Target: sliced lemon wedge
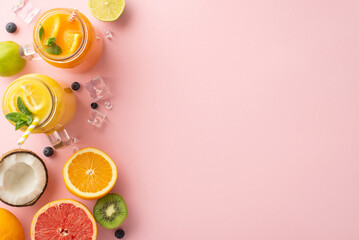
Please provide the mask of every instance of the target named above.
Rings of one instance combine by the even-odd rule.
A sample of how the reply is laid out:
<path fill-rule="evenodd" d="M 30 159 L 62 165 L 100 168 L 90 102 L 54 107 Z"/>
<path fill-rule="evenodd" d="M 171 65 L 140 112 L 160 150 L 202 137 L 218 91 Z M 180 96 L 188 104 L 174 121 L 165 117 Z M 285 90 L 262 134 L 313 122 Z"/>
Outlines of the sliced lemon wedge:
<path fill-rule="evenodd" d="M 39 116 L 43 121 L 43 118 L 47 116 L 51 110 L 51 98 L 52 100 L 51 94 L 47 88 L 39 83 L 34 82 L 31 84 L 25 84 L 21 86 L 21 90 L 23 90 L 19 92 L 19 95 L 22 99 L 25 105 L 34 115 Z"/>

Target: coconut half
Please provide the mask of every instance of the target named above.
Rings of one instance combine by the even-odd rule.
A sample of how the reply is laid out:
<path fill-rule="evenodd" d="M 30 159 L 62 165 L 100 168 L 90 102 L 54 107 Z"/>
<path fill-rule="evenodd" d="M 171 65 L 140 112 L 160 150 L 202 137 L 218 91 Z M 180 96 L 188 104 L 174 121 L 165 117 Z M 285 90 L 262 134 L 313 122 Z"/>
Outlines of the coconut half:
<path fill-rule="evenodd" d="M 24 150 L 13 150 L 3 155 L 0 160 L 0 200 L 6 204 L 17 207 L 21 207 L 34 205 L 44 192 L 46 188 L 48 180 L 48 175 L 46 167 L 42 159 L 32 152 L 28 150 Z"/>

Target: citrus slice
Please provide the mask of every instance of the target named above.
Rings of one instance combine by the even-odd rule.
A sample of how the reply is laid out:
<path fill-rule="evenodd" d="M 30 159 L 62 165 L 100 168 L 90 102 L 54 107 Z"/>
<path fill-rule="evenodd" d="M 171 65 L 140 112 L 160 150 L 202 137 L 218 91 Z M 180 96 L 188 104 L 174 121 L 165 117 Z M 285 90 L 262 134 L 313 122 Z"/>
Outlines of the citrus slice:
<path fill-rule="evenodd" d="M 64 35 L 65 43 L 65 47 L 63 50 L 67 52 L 69 53 L 67 54 L 72 54 L 77 51 L 77 50 L 80 46 L 82 41 L 82 34 L 77 32 L 66 32 Z"/>
<path fill-rule="evenodd" d="M 65 164 L 63 170 L 63 176 L 66 187 L 71 193 L 80 198 L 92 200 L 93 199 L 97 199 L 107 194 L 113 187 L 117 178 L 117 169 L 115 164 L 109 156 L 100 150 L 93 148 L 85 148 L 78 151 L 69 158 Z"/>
<path fill-rule="evenodd" d="M 32 219 L 30 234 L 31 236 L 31 240 L 38 240 L 61 239 L 96 240 L 97 228 L 95 220 L 90 211 L 82 203 L 69 199 L 64 199 L 48 203 L 39 210 Z"/>
<path fill-rule="evenodd" d="M 53 25 L 52 25 L 53 27 L 51 31 L 50 37 L 54 37 L 56 38 L 58 34 L 60 27 L 60 18 L 57 14 L 57 16 L 55 16 L 53 21 Z"/>
<path fill-rule="evenodd" d="M 73 41 L 70 49 L 70 53 L 74 53 L 79 47 L 81 43 L 82 39 L 82 34 L 78 33 L 75 33 L 73 36 Z"/>
<path fill-rule="evenodd" d="M 18 91 L 19 96 L 21 97 L 25 105 L 31 112 L 39 117 L 44 120 L 46 115 L 47 116 L 50 112 L 51 110 L 51 106 L 52 96 L 48 88 L 44 85 L 39 82 L 35 81 L 34 81 L 30 83 L 25 83 L 20 86 L 21 91 Z"/>
<path fill-rule="evenodd" d="M 91 12 L 94 17 L 101 21 L 114 21 L 119 18 L 123 11 L 125 6 L 126 2 L 125 0 L 89 0 L 89 8 Z"/>

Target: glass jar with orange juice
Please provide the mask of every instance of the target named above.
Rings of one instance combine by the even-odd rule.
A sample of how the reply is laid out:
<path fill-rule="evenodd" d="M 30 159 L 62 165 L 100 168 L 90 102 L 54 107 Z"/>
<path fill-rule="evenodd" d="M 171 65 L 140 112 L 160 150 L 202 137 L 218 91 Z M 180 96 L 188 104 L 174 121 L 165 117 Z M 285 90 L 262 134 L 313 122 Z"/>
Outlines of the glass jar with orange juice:
<path fill-rule="evenodd" d="M 95 65 L 101 57 L 103 49 L 103 41 L 99 34 L 96 33 L 92 25 L 86 16 L 76 10 L 67 8 L 57 8 L 46 11 L 38 18 L 33 29 L 33 44 L 21 46 L 19 50 L 21 55 L 25 57 L 30 56 L 35 53 L 39 53 L 40 57 L 50 64 L 56 67 L 68 69 L 73 69 L 77 71 L 84 71 L 89 69 Z"/>
<path fill-rule="evenodd" d="M 64 127 L 73 119 L 76 109 L 76 100 L 74 94 L 71 89 L 47 76 L 39 74 L 27 74 L 11 82 L 3 94 L 2 103 L 2 109 L 4 114 L 6 115 L 13 112 L 19 112 L 17 101 L 19 97 L 22 99 L 23 103 L 29 111 L 33 114 L 35 118 L 39 119 L 39 123 L 32 132 L 34 133 L 43 133 L 47 134 L 52 145 L 56 148 L 60 148 L 64 146 L 69 145 L 71 141 Z M 19 130 L 26 131 L 26 125 Z"/>

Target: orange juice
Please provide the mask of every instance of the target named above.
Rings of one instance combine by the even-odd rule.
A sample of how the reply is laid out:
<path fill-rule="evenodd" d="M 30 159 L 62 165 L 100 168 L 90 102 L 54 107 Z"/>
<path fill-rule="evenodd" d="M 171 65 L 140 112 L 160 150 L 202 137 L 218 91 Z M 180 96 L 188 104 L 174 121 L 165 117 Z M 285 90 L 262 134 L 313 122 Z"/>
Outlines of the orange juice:
<path fill-rule="evenodd" d="M 83 39 L 83 31 L 80 20 L 77 18 L 72 22 L 69 21 L 69 15 L 62 13 L 58 13 L 49 16 L 42 22 L 39 31 L 39 39 L 43 50 L 48 53 L 46 50 L 50 47 L 46 44 L 47 40 L 51 38 L 55 38 L 54 43 L 56 43 L 62 51 L 58 54 L 53 54 L 49 53 L 52 57 L 61 59 L 66 58 L 74 54 L 80 47 L 82 43 Z"/>
<path fill-rule="evenodd" d="M 3 95 L 2 102 L 2 110 L 5 115 L 12 112 L 19 112 L 17 105 L 17 98 L 21 97 L 25 105 L 32 113 L 36 117 L 41 120 L 34 130 L 33 133 L 45 133 L 49 135 L 63 130 L 66 125 L 73 119 L 76 109 L 76 99 L 71 89 L 60 84 L 51 78 L 40 74 L 27 74 L 15 80 L 8 86 Z M 27 127 L 23 127 L 19 130 L 25 131 Z"/>
<path fill-rule="evenodd" d="M 102 55 L 103 47 L 103 41 L 98 33 L 97 35 L 91 23 L 82 13 L 78 13 L 77 17 L 71 23 L 70 17 L 74 10 L 75 9 L 61 8 L 52 9 L 42 14 L 36 21 L 33 32 L 34 47 L 36 52 L 47 62 L 52 65 L 61 68 L 67 68 L 79 71 L 87 70 L 96 64 Z"/>

